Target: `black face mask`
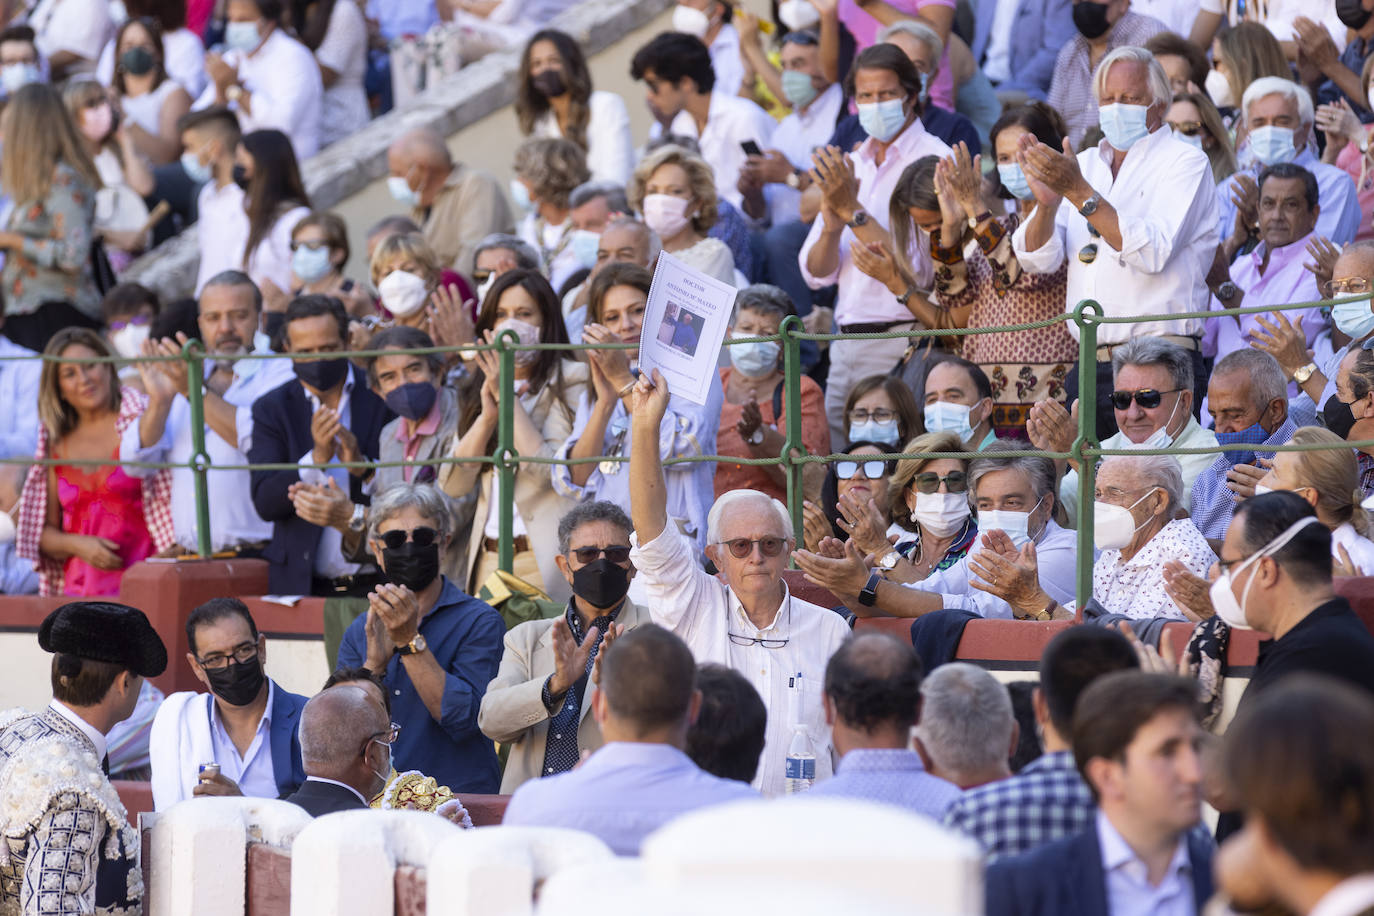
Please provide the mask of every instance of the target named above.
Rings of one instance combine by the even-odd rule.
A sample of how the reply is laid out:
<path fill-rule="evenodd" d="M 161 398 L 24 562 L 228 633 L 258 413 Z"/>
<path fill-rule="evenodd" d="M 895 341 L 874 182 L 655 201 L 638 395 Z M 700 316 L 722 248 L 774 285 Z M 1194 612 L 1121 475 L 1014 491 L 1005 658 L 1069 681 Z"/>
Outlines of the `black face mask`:
<path fill-rule="evenodd" d="M 295 361 L 292 367 L 297 378 L 318 391 L 329 391 L 343 381 L 348 372 L 348 360 L 343 358 L 308 361 Z"/>
<path fill-rule="evenodd" d="M 232 706 L 241 707 L 249 705 L 258 695 L 262 688 L 265 678 L 260 660 L 256 656 L 246 662 L 231 661 L 226 667 L 218 669 L 204 669 L 212 694 Z"/>
<path fill-rule="evenodd" d="M 145 75 L 153 70 L 156 65 L 156 60 L 152 52 L 143 46 L 136 46 L 125 51 L 120 58 L 120 65 L 126 73 L 136 76 Z"/>
<path fill-rule="evenodd" d="M 1087 39 L 1095 39 L 1107 32 L 1111 25 L 1107 20 L 1107 6 L 1087 0 L 1081 0 L 1072 7 L 1072 19 L 1079 32 Z"/>
<path fill-rule="evenodd" d="M 433 543 L 426 546 L 420 546 L 410 540 L 398 548 L 384 548 L 381 553 L 385 574 L 391 583 L 409 588 L 412 592 L 419 593 L 427 587 L 438 577 L 440 568 L 439 549 L 438 543 Z"/>
<path fill-rule="evenodd" d="M 243 191 L 247 191 L 251 180 L 247 173 L 246 168 L 239 164 L 235 164 L 232 168 L 231 176 L 234 183 L 240 187 Z"/>
<path fill-rule="evenodd" d="M 567 85 L 560 72 L 552 70 L 546 70 L 532 76 L 530 81 L 534 89 L 547 98 L 561 97 L 567 90 Z"/>
<path fill-rule="evenodd" d="M 1338 395 L 1333 394 L 1327 401 L 1323 407 L 1323 418 L 1327 428 L 1342 439 L 1347 439 L 1356 421 L 1352 412 L 1351 405 L 1340 400 Z"/>
<path fill-rule="evenodd" d="M 630 570 L 618 565 L 603 557 L 574 571 L 573 576 L 572 590 L 577 597 L 600 609 L 608 609 L 616 607 L 627 593 L 630 585 Z"/>
<path fill-rule="evenodd" d="M 392 411 L 400 416 L 413 421 L 419 421 L 428 415 L 437 400 L 438 390 L 433 384 L 426 382 L 414 382 L 401 385 L 389 392 L 385 397 L 385 403 Z"/>
<path fill-rule="evenodd" d="M 1364 27 L 1374 15 L 1364 9 L 1361 0 L 1336 0 L 1335 6 L 1337 18 L 1345 25 L 1352 30 L 1358 30 Z"/>

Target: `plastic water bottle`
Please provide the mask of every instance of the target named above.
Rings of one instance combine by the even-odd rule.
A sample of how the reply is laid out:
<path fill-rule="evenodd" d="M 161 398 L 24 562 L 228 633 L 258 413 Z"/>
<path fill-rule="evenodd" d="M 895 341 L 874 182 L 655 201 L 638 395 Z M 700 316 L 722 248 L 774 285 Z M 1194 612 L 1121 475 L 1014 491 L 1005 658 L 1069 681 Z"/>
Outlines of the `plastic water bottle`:
<path fill-rule="evenodd" d="M 796 794 L 809 790 L 814 784 L 816 763 L 806 725 L 797 723 L 794 728 L 785 763 L 785 794 Z"/>

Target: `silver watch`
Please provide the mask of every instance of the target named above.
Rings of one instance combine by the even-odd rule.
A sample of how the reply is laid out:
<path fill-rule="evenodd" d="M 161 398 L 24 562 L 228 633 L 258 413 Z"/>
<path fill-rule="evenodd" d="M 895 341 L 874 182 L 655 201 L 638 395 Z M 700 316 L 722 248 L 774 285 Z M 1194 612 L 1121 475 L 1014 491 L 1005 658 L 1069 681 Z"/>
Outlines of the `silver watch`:
<path fill-rule="evenodd" d="M 762 426 L 758 426 L 755 430 L 746 440 L 748 444 L 757 446 L 762 444 L 764 440 L 764 434 Z"/>
<path fill-rule="evenodd" d="M 360 533 L 366 528 L 366 507 L 361 504 L 355 504 L 348 526 L 351 531 Z"/>

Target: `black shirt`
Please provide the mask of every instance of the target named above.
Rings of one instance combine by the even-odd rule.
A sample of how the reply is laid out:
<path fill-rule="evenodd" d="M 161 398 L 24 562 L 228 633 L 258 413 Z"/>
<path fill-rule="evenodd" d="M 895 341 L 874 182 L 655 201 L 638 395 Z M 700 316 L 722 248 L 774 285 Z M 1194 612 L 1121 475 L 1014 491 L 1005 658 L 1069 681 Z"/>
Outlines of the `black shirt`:
<path fill-rule="evenodd" d="M 1309 672 L 1330 675 L 1374 693 L 1374 637 L 1344 597 L 1335 597 L 1312 611 L 1281 638 L 1261 644 L 1256 667 L 1241 701 L 1241 706 L 1285 676 L 1297 672 Z"/>

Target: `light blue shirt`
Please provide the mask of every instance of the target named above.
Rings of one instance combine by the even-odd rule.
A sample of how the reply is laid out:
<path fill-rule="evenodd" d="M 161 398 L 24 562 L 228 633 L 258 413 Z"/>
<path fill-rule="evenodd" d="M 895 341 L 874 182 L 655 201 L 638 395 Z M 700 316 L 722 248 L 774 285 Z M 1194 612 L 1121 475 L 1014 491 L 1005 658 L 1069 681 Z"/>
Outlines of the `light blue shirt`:
<path fill-rule="evenodd" d="M 38 354 L 14 343 L 4 336 L 0 336 L 0 357 L 30 357 L 31 359 L 0 359 L 0 403 L 5 406 L 7 421 L 0 433 L 0 458 L 33 456 L 36 450 L 38 426 L 38 394 L 41 366 Z"/>
<path fill-rule="evenodd" d="M 1349 174 L 1339 167 L 1321 162 L 1309 146 L 1300 151 L 1291 162 L 1314 174 L 1318 184 L 1318 198 L 1320 206 L 1315 232 L 1340 246 L 1353 240 L 1360 226 L 1361 212 L 1355 185 Z M 1236 209 L 1230 198 L 1235 178 L 1231 177 L 1221 182 L 1217 188 L 1220 239 L 1224 240 L 1230 236 L 1234 227 Z M 1243 170 L 1256 180 L 1264 166 L 1257 161 Z"/>
<path fill-rule="evenodd" d="M 366 18 L 377 20 L 382 35 L 389 41 L 404 36 L 417 36 L 423 34 L 440 21 L 435 0 L 368 0 L 366 7 Z"/>
<path fill-rule="evenodd" d="M 1197 912 L 1191 875 L 1192 868 L 1185 835 L 1180 835 L 1176 849 L 1163 880 L 1157 885 L 1151 884 L 1148 878 L 1148 867 L 1128 844 L 1100 810 L 1096 817 L 1110 916 L 1195 916 Z"/>
<path fill-rule="evenodd" d="M 940 821 L 949 809 L 963 794 L 956 785 L 926 772 L 920 755 L 909 749 L 854 749 L 847 752 L 840 761 L 834 777 L 817 783 L 811 791 L 811 795 L 855 798 L 901 807 Z"/>
<path fill-rule="evenodd" d="M 513 795 L 501 822 L 506 825 L 564 827 L 586 831 L 603 840 L 618 856 L 637 856 L 644 838 L 681 814 L 713 805 L 760 798 L 746 783 L 719 778 L 703 771 L 682 751 L 667 744 L 612 742 L 598 750 L 574 771 L 525 782 Z"/>
<path fill-rule="evenodd" d="M 271 717 L 276 685 L 268 678 L 268 692 L 266 706 L 252 741 L 244 754 L 240 755 L 235 744 L 229 736 L 218 713 L 218 701 L 212 696 L 209 703 L 210 729 L 215 762 L 220 766 L 221 775 L 236 782 L 245 797 L 278 798 L 280 792 L 275 776 L 271 750 Z"/>

